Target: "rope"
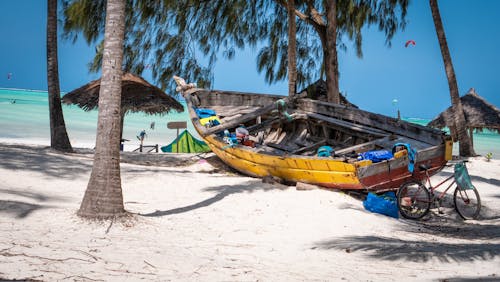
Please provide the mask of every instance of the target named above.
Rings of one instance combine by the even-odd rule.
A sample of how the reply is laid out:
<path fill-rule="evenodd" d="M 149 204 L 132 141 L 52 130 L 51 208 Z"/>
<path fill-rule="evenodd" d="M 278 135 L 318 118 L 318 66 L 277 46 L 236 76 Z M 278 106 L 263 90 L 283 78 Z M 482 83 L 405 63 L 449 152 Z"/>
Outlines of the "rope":
<path fill-rule="evenodd" d="M 293 120 L 292 116 L 287 112 L 287 104 L 285 100 L 283 99 L 279 99 L 281 100 L 276 101 L 276 104 L 278 112 L 286 117 L 289 122 Z"/>

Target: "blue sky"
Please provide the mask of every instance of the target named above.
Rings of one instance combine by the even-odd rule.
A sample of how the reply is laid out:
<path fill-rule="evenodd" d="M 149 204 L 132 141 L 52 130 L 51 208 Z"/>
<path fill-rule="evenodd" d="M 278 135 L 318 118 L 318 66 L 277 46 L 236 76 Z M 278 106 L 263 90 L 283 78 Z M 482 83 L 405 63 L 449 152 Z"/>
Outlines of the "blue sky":
<path fill-rule="evenodd" d="M 363 35 L 363 59 L 357 58 L 352 47 L 349 43 L 347 52 L 339 51 L 340 75 L 340 88 L 352 102 L 367 110 L 394 116 L 398 106 L 404 117 L 415 117 L 432 118 L 450 105 L 448 85 L 428 1 L 424 0 L 412 0 L 409 8 L 407 29 L 397 33 L 393 39 L 391 48 L 386 47 L 384 35 L 375 28 L 365 28 Z M 439 5 L 461 96 L 473 86 L 478 93 L 496 106 L 500 108 L 500 52 L 500 24 L 497 19 L 500 9 L 500 1 L 490 0 L 440 0 Z M 0 0 L 0 33 L 3 39 L 0 45 L 0 87 L 37 89 L 46 90 L 46 53 L 45 48 L 46 0 Z M 214 68 L 215 77 L 214 88 L 219 89 L 282 94 L 287 95 L 287 82 L 267 86 L 263 75 L 257 73 L 255 59 L 258 50 L 239 51 L 232 61 L 219 60 Z M 81 41 L 73 42 L 59 40 L 59 66 L 61 91 L 70 91 L 99 76 L 88 72 L 87 63 L 93 58 L 94 48 Z M 411 38 L 417 45 L 405 48 L 404 43 Z M 397 105 L 392 105 L 393 98 L 398 100 Z M 146 72 L 145 78 L 151 80 Z M 7 73 L 12 73 L 10 80 Z"/>

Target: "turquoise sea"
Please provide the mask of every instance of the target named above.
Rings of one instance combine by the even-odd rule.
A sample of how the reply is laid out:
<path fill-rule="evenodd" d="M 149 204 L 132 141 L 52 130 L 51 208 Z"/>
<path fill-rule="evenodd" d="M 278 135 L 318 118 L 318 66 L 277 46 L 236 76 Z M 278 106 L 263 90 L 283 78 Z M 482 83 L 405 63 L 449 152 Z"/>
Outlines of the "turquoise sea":
<path fill-rule="evenodd" d="M 46 91 L 41 91 L 18 89 L 0 89 L 0 142 L 50 145 L 50 137 L 48 105 L 48 96 Z M 136 137 L 142 129 L 146 129 L 147 135 L 144 145 L 151 145 L 158 144 L 162 146 L 168 144 L 176 138 L 176 130 L 168 129 L 166 124 L 171 121 L 189 121 L 187 111 L 180 113 L 174 112 L 163 116 L 155 115 L 148 115 L 141 113 L 130 113 L 125 117 L 123 138 L 131 140 L 125 143 L 125 150 L 129 151 L 139 147 L 139 142 Z M 71 142 L 74 147 L 94 148 L 95 138 L 97 122 L 97 111 L 86 112 L 74 105 L 63 105 L 64 116 L 68 133 Z M 500 134 L 485 130 L 483 133 L 474 133 L 474 144 L 476 153 L 483 155 L 489 152 L 493 152 L 493 158 L 500 159 Z M 404 118 L 410 122 L 425 125 L 431 120 L 419 118 Z M 192 124 L 188 122 L 188 129 L 193 135 L 197 136 Z M 458 154 L 458 148 L 455 144 L 453 153 Z M 150 128 L 151 122 L 155 123 L 154 129 Z"/>
<path fill-rule="evenodd" d="M 0 89 L 0 142 L 50 145 L 50 130 L 48 106 L 48 96 L 46 91 L 39 91 L 19 89 Z M 165 115 L 148 115 L 141 113 L 130 113 L 125 116 L 123 138 L 131 140 L 125 143 L 125 150 L 129 151 L 138 148 L 140 143 L 136 137 L 142 129 L 146 130 L 147 135 L 143 145 L 150 145 L 159 144 L 160 146 L 167 145 L 175 139 L 178 130 L 167 129 L 167 123 L 171 121 L 188 121 L 187 112 L 179 113 L 175 111 Z M 75 105 L 63 105 L 64 117 L 69 137 L 73 147 L 93 148 L 95 144 L 98 110 L 87 112 Z M 193 135 L 197 136 L 192 124 L 188 123 L 188 129 Z M 151 122 L 155 122 L 154 129 L 151 129 Z"/>

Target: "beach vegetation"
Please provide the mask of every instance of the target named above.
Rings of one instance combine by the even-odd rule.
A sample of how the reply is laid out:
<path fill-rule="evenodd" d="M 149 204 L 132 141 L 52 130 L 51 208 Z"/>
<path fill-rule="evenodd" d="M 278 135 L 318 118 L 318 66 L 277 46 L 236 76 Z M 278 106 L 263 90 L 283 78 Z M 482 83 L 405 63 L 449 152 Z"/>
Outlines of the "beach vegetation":
<path fill-rule="evenodd" d="M 48 97 L 50 128 L 50 140 L 51 148 L 63 152 L 73 152 L 73 149 L 69 140 L 62 109 L 60 93 L 60 89 L 58 63 L 58 57 L 57 52 L 58 48 L 57 29 L 57 0 L 48 0 L 47 5 L 47 36 L 46 40 L 47 48 L 47 75 Z"/>
<path fill-rule="evenodd" d="M 457 138 L 459 143 L 459 155 L 465 157 L 470 157 L 475 155 L 472 142 L 467 132 L 465 116 L 459 94 L 457 82 L 451 56 L 449 50 L 445 33 L 441 18 L 437 0 L 429 0 L 433 20 L 443 60 L 449 88 L 454 119 L 454 126 L 450 127 L 451 134 Z"/>
<path fill-rule="evenodd" d="M 491 161 L 491 160 L 493 156 L 492 152 L 488 152 L 485 156 L 485 157 L 488 162 Z"/>
<path fill-rule="evenodd" d="M 102 66 L 102 73 L 99 97 L 97 134 L 93 165 L 87 188 L 78 213 L 82 217 L 103 219 L 120 217 L 127 214 L 124 209 L 120 171 L 120 150 L 122 71 L 123 49 L 125 26 L 125 0 L 107 0 Z"/>

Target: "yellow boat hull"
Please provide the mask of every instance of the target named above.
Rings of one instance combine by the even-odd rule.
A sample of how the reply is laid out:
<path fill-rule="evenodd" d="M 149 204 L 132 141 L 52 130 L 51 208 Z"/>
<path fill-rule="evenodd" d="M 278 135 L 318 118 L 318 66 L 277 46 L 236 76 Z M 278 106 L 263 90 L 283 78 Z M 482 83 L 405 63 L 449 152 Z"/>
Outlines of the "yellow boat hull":
<path fill-rule="evenodd" d="M 329 159 L 323 159 L 294 156 L 276 156 L 258 153 L 246 148 L 243 146 L 231 147 L 224 143 L 217 140 L 212 136 L 209 136 L 203 139 L 221 160 L 233 168 L 245 174 L 257 177 L 275 176 L 290 181 L 310 183 L 333 188 L 356 189 L 364 188 L 357 176 L 356 171 L 359 166 L 367 165 L 366 161 L 355 164 L 350 164 L 339 160 Z"/>

